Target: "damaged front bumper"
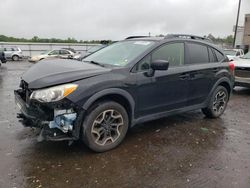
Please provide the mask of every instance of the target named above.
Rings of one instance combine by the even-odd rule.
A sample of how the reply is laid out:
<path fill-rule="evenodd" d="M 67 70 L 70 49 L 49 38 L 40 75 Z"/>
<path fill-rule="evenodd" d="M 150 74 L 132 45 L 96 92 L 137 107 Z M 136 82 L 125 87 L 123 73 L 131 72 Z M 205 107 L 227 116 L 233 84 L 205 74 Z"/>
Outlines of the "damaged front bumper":
<path fill-rule="evenodd" d="M 33 127 L 40 128 L 41 130 L 38 140 L 39 141 L 45 140 L 50 141 L 55 141 L 70 140 L 68 141 L 78 140 L 80 136 L 80 132 L 83 118 L 84 114 L 84 110 L 66 99 L 57 102 L 44 104 L 37 101 L 30 101 L 27 92 L 22 89 L 14 90 L 16 105 L 20 108 L 20 113 L 18 113 L 17 117 L 22 124 L 27 127 Z"/>

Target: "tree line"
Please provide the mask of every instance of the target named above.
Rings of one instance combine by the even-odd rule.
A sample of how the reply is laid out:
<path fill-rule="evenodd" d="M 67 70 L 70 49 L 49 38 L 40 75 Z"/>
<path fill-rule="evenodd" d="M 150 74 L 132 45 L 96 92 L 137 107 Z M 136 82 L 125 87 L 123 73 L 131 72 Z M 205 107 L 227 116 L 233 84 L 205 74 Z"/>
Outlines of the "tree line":
<path fill-rule="evenodd" d="M 65 39 L 51 38 L 39 38 L 38 36 L 34 36 L 34 37 L 30 39 L 22 38 L 11 37 L 3 35 L 0 35 L 0 42 L 29 42 L 48 43 L 103 43 L 103 41 L 101 40 L 84 40 L 86 41 L 81 40 L 77 40 L 74 38 L 68 37 L 70 38 Z M 212 40 L 213 42 L 223 44 L 232 45 L 234 39 L 232 35 L 222 38 L 218 37 L 215 37 L 211 34 L 207 35 L 209 36 L 203 36 Z M 113 41 L 109 40 L 105 40 L 106 43 L 110 43 Z M 161 34 L 156 36 L 165 36 Z"/>
<path fill-rule="evenodd" d="M 46 43 L 103 43 L 103 40 L 84 40 L 86 41 L 81 40 L 77 40 L 74 38 L 68 37 L 70 38 L 65 39 L 51 38 L 39 38 L 38 36 L 34 36 L 34 37 L 30 39 L 23 38 L 9 37 L 11 36 L 0 35 L 0 42 L 29 42 Z M 106 43 L 113 42 L 110 40 L 105 40 Z"/>

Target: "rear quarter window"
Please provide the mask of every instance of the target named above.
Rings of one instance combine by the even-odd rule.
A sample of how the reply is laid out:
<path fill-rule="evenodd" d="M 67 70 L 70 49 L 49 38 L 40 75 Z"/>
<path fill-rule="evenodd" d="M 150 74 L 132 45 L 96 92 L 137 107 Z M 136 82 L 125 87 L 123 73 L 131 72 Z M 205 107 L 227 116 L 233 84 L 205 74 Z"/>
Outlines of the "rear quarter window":
<path fill-rule="evenodd" d="M 187 43 L 188 50 L 189 54 L 189 63 L 192 64 L 197 64 L 210 62 L 209 61 L 208 47 L 204 45 L 196 43 Z"/>
<path fill-rule="evenodd" d="M 212 62 L 217 62 L 217 59 L 216 59 L 212 49 L 210 47 L 208 48 L 209 56 L 209 61 Z"/>
<path fill-rule="evenodd" d="M 218 63 L 219 62 L 224 60 L 225 58 L 223 54 L 217 50 L 214 49 L 215 54 L 217 58 Z"/>

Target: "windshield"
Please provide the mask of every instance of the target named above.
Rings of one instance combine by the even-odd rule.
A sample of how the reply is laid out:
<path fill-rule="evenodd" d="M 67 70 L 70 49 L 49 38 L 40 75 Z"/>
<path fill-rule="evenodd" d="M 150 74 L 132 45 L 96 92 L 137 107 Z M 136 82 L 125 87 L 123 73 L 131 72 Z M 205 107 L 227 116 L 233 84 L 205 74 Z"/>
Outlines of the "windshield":
<path fill-rule="evenodd" d="M 89 49 L 87 52 L 92 53 L 104 47 L 105 46 L 101 45 L 99 46 L 95 46 Z"/>
<path fill-rule="evenodd" d="M 235 56 L 236 52 L 233 50 L 224 50 L 224 52 L 226 55 L 230 55 Z"/>
<path fill-rule="evenodd" d="M 121 41 L 123 42 L 118 42 L 104 48 L 90 55 L 84 59 L 82 60 L 84 61 L 91 62 L 97 62 L 100 64 L 105 64 L 117 66 L 124 66 L 131 62 L 134 59 L 144 52 L 146 50 L 150 48 L 154 43 L 155 42 L 149 41 Z"/>
<path fill-rule="evenodd" d="M 249 52 L 245 54 L 242 58 L 245 59 L 250 59 L 250 52 Z"/>

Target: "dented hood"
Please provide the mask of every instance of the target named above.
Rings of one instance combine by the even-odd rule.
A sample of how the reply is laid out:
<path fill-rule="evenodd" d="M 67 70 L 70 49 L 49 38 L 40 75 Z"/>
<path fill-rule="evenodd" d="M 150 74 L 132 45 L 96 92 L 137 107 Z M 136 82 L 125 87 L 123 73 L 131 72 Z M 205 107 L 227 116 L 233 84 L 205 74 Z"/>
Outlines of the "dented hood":
<path fill-rule="evenodd" d="M 106 68 L 96 65 L 82 62 L 73 60 L 63 59 L 59 59 L 55 60 L 45 60 L 41 61 L 34 65 L 23 74 L 22 79 L 26 82 L 28 83 L 29 88 L 34 89 L 42 88 L 51 86 L 70 82 L 98 75 L 103 74 L 110 71 L 110 69 Z"/>

